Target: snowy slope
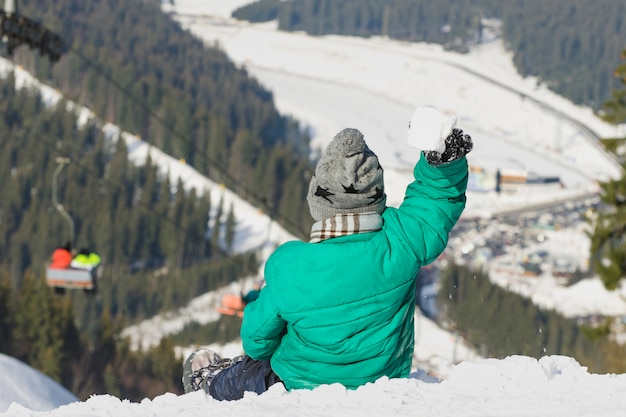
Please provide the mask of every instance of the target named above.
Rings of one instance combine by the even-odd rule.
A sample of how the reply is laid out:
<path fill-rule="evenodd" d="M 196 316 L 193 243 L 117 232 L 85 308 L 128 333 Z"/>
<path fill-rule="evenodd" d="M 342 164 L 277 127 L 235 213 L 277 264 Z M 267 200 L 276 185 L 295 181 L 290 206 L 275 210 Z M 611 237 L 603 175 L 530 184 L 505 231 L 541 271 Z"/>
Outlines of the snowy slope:
<path fill-rule="evenodd" d="M 407 121 L 416 104 L 432 105 L 459 115 L 459 124 L 474 136 L 475 148 L 469 157 L 471 165 L 487 168 L 524 168 L 545 175 L 559 175 L 566 186 L 560 189 L 544 188 L 528 192 L 497 195 L 493 193 L 468 193 L 466 216 L 489 215 L 498 211 L 557 200 L 563 201 L 597 191 L 596 181 L 619 175 L 620 170 L 613 159 L 599 148 L 580 126 L 571 122 L 570 118 L 576 119 L 601 136 L 618 136 L 617 129 L 596 118 L 589 109 L 575 106 L 529 79 L 522 79 L 513 68 L 510 54 L 506 53 L 499 41 L 485 45 L 468 56 L 445 52 L 437 45 L 409 44 L 381 39 L 358 39 L 332 36 L 312 37 L 299 33 L 278 33 L 272 24 L 253 25 L 228 18 L 233 9 L 249 2 L 245 0 L 226 1 L 177 0 L 174 6 L 163 6 L 185 27 L 208 43 L 216 41 L 236 62 L 245 67 L 272 91 L 279 109 L 302 120 L 313 131 L 313 145 L 323 147 L 338 130 L 349 125 L 360 128 L 383 162 L 390 205 L 397 205 L 401 200 L 416 154 L 406 144 Z M 565 289 L 548 279 L 520 283 L 520 293 L 531 297 L 541 306 L 558 309 L 567 316 L 599 313 L 617 315 L 626 314 L 626 303 L 619 292 L 608 293 L 597 279 L 587 280 L 570 289 Z M 157 316 L 124 330 L 136 346 L 152 346 L 164 335 L 176 331 L 192 319 L 204 323 L 216 319 L 214 309 L 220 295 L 232 287 L 201 296 L 188 306 L 175 313 Z M 588 240 L 583 230 L 558 234 L 580 243 L 569 250 L 573 256 L 584 259 Z M 445 364 L 437 370 L 445 375 L 447 367 L 456 362 L 449 355 L 443 355 Z M 507 277 L 492 269 L 492 275 L 505 284 Z M 426 351 L 441 351 L 441 347 L 454 345 L 449 339 L 446 344 Z M 425 364 L 426 356 L 415 362 Z M 557 235 L 549 243 L 560 242 Z"/>
<path fill-rule="evenodd" d="M 47 376 L 17 360 L 0 353 L 0 412 L 5 411 L 12 403 L 16 403 L 31 410 L 43 411 L 50 410 L 79 400 L 73 394 Z"/>
<path fill-rule="evenodd" d="M 223 1 L 177 0 L 174 6 L 164 6 L 183 26 L 208 43 L 218 42 L 234 61 L 246 68 L 273 92 L 278 108 L 302 121 L 313 131 L 313 144 L 322 147 L 343 127 L 352 126 L 363 130 L 370 146 L 379 156 L 385 169 L 386 190 L 390 205 L 399 205 L 417 155 L 406 143 L 407 123 L 415 105 L 431 105 L 458 115 L 458 124 L 474 137 L 475 148 L 468 158 L 472 168 L 526 170 L 542 175 L 560 177 L 564 187 L 527 188 L 522 192 L 503 193 L 487 192 L 468 192 L 468 206 L 463 217 L 483 216 L 488 218 L 495 213 L 548 202 L 563 201 L 597 193 L 597 181 L 621 175 L 621 169 L 612 157 L 601 149 L 590 131 L 601 137 L 614 137 L 624 134 L 624 130 L 607 124 L 595 116 L 589 108 L 576 106 L 531 79 L 521 78 L 513 66 L 511 56 L 497 39 L 465 55 L 443 51 L 438 45 L 412 44 L 382 39 L 367 39 L 332 36 L 312 37 L 302 33 L 277 32 L 274 23 L 256 25 L 231 19 L 230 11 L 250 1 Z M 598 313 L 616 315 L 626 314 L 625 288 L 620 292 L 607 293 L 597 279 L 587 280 L 568 290 L 547 279 L 521 283 L 519 292 L 532 297 L 541 306 L 557 309 L 568 316 Z M 582 260 L 588 258 L 588 239 L 583 228 L 553 233 L 547 245 L 563 243 L 559 251 Z M 153 335 L 160 330 L 155 326 L 146 326 L 141 333 Z M 491 273 L 503 284 L 508 280 L 492 268 Z"/>
<path fill-rule="evenodd" d="M 195 188 L 199 194 L 210 192 L 212 201 L 223 201 L 225 207 L 234 206 L 237 225 L 237 231 L 233 244 L 237 252 L 245 252 L 253 250 L 259 250 L 262 258 L 269 255 L 276 245 L 296 238 L 291 234 L 287 232 L 278 224 L 274 222 L 258 208 L 253 206 L 222 185 L 210 180 L 197 172 L 193 167 L 187 165 L 183 162 L 164 153 L 136 136 L 122 131 L 116 126 L 109 123 L 103 123 L 103 130 L 109 140 L 114 141 L 121 139 L 125 141 L 128 149 L 129 159 L 137 165 L 143 165 L 149 156 L 153 162 L 158 165 L 160 174 L 169 177 L 171 184 L 177 184 L 180 178 L 186 189 Z M 15 74 L 17 88 L 33 88 L 39 90 L 43 101 L 49 105 L 56 105 L 62 97 L 59 91 L 42 83 L 21 67 L 13 65 L 10 61 L 0 57 L 0 77 L 5 77 L 10 71 Z M 79 123 L 95 118 L 95 114 L 88 109 L 69 102 L 68 107 L 79 115 Z M 217 207 L 213 207 L 213 211 L 217 211 Z"/>
<path fill-rule="evenodd" d="M 353 391 L 347 391 L 340 385 L 326 385 L 313 390 L 299 390 L 287 392 L 278 384 L 262 395 L 251 394 L 236 402 L 218 402 L 200 392 L 180 396 L 165 394 L 136 404 L 108 395 L 94 396 L 84 402 L 75 402 L 47 412 L 34 411 L 14 403 L 4 413 L 0 408 L 0 417 L 46 416 L 51 417 L 167 417 L 176 416 L 195 417 L 220 416 L 289 417 L 293 416 L 324 417 L 406 416 L 451 417 L 623 417 L 626 409 L 626 375 L 592 375 L 571 358 L 555 356 L 538 359 L 514 356 L 501 360 L 489 359 L 462 363 L 456 366 L 447 380 L 440 382 L 416 373 L 411 379 L 382 379 Z M 0 377 L 1 389 L 14 389 L 15 380 L 3 372 Z"/>
<path fill-rule="evenodd" d="M 447 52 L 437 45 L 407 43 L 378 38 L 369 39 L 332 36 L 314 37 L 301 33 L 278 32 L 274 23 L 250 24 L 230 19 L 224 4 L 232 4 L 232 8 L 247 2 L 204 2 L 200 0 L 178 0 L 173 7 L 166 7 L 181 24 L 209 44 L 218 43 L 236 63 L 245 67 L 274 93 L 277 105 L 284 113 L 291 114 L 311 127 L 315 146 L 324 147 L 336 132 L 347 126 L 356 127 L 363 131 L 370 147 L 378 154 L 385 171 L 388 199 L 391 205 L 397 205 L 401 200 L 416 154 L 405 143 L 409 117 L 416 105 L 429 105 L 457 115 L 460 126 L 474 137 L 475 147 L 468 160 L 473 167 L 489 170 L 517 168 L 547 176 L 558 175 L 566 187 L 559 191 L 501 196 L 469 195 L 466 215 L 489 215 L 498 211 L 536 202 L 570 198 L 595 189 L 595 181 L 618 176 L 621 170 L 614 160 L 599 148 L 589 131 L 601 137 L 616 137 L 618 130 L 595 117 L 590 109 L 576 106 L 531 79 L 521 78 L 513 66 L 510 53 L 505 51 L 500 40 L 495 40 L 466 55 Z"/>

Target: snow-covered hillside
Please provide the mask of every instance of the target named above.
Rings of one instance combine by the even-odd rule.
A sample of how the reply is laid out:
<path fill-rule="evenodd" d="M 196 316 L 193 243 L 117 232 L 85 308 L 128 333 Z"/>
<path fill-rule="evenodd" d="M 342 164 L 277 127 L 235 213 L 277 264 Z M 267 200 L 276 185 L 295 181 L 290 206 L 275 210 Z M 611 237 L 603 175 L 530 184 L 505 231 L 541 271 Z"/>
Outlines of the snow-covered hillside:
<path fill-rule="evenodd" d="M 620 166 L 596 144 L 587 129 L 602 137 L 617 137 L 617 129 L 595 117 L 590 109 L 576 106 L 531 79 L 522 79 L 513 66 L 510 53 L 506 52 L 500 40 L 495 40 L 466 55 L 447 52 L 437 45 L 415 44 L 380 38 L 367 39 L 335 36 L 314 37 L 301 33 L 278 32 L 274 23 L 253 25 L 229 19 L 225 5 L 240 6 L 244 1 L 207 3 L 200 0 L 178 0 L 173 7 L 166 7 L 183 26 L 210 44 L 217 42 L 237 64 L 245 67 L 274 93 L 277 105 L 284 113 L 291 114 L 312 128 L 314 145 L 322 147 L 343 127 L 356 127 L 363 131 L 370 146 L 379 156 L 385 170 L 388 200 L 393 205 L 400 203 L 416 154 L 405 143 L 409 117 L 416 105 L 428 105 L 456 115 L 460 126 L 474 137 L 475 147 L 468 159 L 473 168 L 494 171 L 498 169 L 518 169 L 546 176 L 557 175 L 566 187 L 558 191 L 492 196 L 481 193 L 469 196 L 466 215 L 490 215 L 497 211 L 545 200 L 564 199 L 595 189 L 595 182 L 620 175 Z"/>
<path fill-rule="evenodd" d="M 277 32 L 274 23 L 253 25 L 229 18 L 233 9 L 249 2 L 245 0 L 204 2 L 200 0 L 177 0 L 174 6 L 163 6 L 185 27 L 210 44 L 217 42 L 236 62 L 245 67 L 273 92 L 279 109 L 296 117 L 312 130 L 314 145 L 322 147 L 343 127 L 352 126 L 362 130 L 371 146 L 379 155 L 385 169 L 386 188 L 390 204 L 397 205 L 401 201 L 416 155 L 406 144 L 407 123 L 415 105 L 431 105 L 458 115 L 458 124 L 474 137 L 475 148 L 468 158 L 473 169 L 514 169 L 561 178 L 562 187 L 529 187 L 519 192 L 470 191 L 464 217 L 488 217 L 503 211 L 588 196 L 597 192 L 597 181 L 618 176 L 621 170 L 612 157 L 602 150 L 588 130 L 602 137 L 620 136 L 620 129 L 603 122 L 588 109 L 576 106 L 538 84 L 535 79 L 522 79 L 513 66 L 510 53 L 506 52 L 499 40 L 483 45 L 467 55 L 445 52 L 438 45 L 411 44 L 383 39 L 366 39 L 331 36 L 313 37 L 300 33 Z M 564 291 L 550 280 L 530 282 L 533 297 L 549 308 L 560 307 L 567 315 L 603 313 L 617 315 L 626 313 L 626 304 L 619 292 L 607 294 L 597 279 L 584 282 L 573 291 Z M 579 244 L 561 245 L 560 253 L 583 260 L 587 258 L 588 238 L 580 225 L 553 236 L 544 246 L 558 242 L 562 236 Z M 152 323 L 142 323 L 144 329 L 134 333 L 153 337 L 161 331 Z"/>
<path fill-rule="evenodd" d="M 76 397 L 66 389 L 45 375 L 38 371 L 13 358 L 0 353 L 0 412 L 5 411 L 13 402 L 31 410 L 40 411 L 51 410 L 65 404 L 78 401 Z"/>
<path fill-rule="evenodd" d="M 313 131 L 313 143 L 322 148 L 342 127 L 351 126 L 361 129 L 383 163 L 390 204 L 397 205 L 402 198 L 416 154 L 406 144 L 407 123 L 415 105 L 431 105 L 456 114 L 462 127 L 474 137 L 475 148 L 469 157 L 471 166 L 488 169 L 517 168 L 560 177 L 565 187 L 539 187 L 515 193 L 469 192 L 466 217 L 481 216 L 488 217 L 497 212 L 553 201 L 564 201 L 597 192 L 596 181 L 619 175 L 620 169 L 611 156 L 605 153 L 580 125 L 569 120 L 576 119 L 601 136 L 617 136 L 618 130 L 595 117 L 589 109 L 575 106 L 530 79 L 521 79 L 513 67 L 510 54 L 505 52 L 499 40 L 484 46 L 468 55 L 449 54 L 436 45 L 410 44 L 382 39 L 357 39 L 332 36 L 312 37 L 299 33 L 277 32 L 273 24 L 253 25 L 228 18 L 233 9 L 249 2 L 245 0 L 226 1 L 177 0 L 174 6 L 163 6 L 184 26 L 208 43 L 217 42 L 236 62 L 245 67 L 272 91 L 279 109 L 298 118 Z M 556 306 L 566 315 L 589 314 L 626 314 L 626 303 L 620 293 L 607 293 L 597 279 L 587 280 L 567 291 L 550 279 L 517 284 L 542 305 L 552 308 Z M 201 296 L 187 307 L 171 314 L 157 316 L 126 329 L 125 333 L 138 346 L 153 346 L 164 335 L 180 329 L 192 319 L 204 323 L 215 320 L 214 309 L 221 293 L 234 290 L 229 288 Z M 561 245 L 573 257 L 584 258 L 587 238 L 583 229 L 560 231 L 571 240 L 580 240 L 579 245 Z M 442 374 L 457 360 L 469 358 L 460 353 L 457 358 L 432 358 L 445 363 L 436 368 Z M 506 284 L 507 276 L 493 274 Z M 556 235 L 547 244 L 560 242 Z M 428 334 L 419 343 L 427 344 Z M 447 346 L 453 344 L 449 335 Z"/>
<path fill-rule="evenodd" d="M 102 122 L 102 129 L 108 139 L 114 142 L 120 139 L 124 140 L 128 149 L 129 159 L 137 165 L 143 165 L 149 156 L 158 167 L 161 175 L 168 176 L 171 183 L 176 184 L 181 180 L 186 189 L 195 188 L 199 193 L 210 192 L 212 201 L 223 202 L 224 207 L 228 207 L 232 204 L 236 209 L 237 231 L 233 244 L 237 251 L 242 252 L 253 250 L 258 250 L 262 257 L 267 257 L 276 245 L 296 238 L 272 220 L 262 210 L 253 206 L 222 185 L 210 180 L 183 162 L 166 154 L 135 135 L 120 130 L 118 126 Z M 33 88 L 40 92 L 43 102 L 51 106 L 56 105 L 62 97 L 59 91 L 42 83 L 21 67 L 4 58 L 0 58 L 0 77 L 4 77 L 10 72 L 14 73 L 16 80 L 16 88 Z M 82 123 L 96 117 L 90 110 L 70 102 L 68 106 L 70 110 L 75 111 L 79 116 L 78 122 Z"/>
<path fill-rule="evenodd" d="M 391 380 L 384 378 L 353 391 L 347 391 L 339 384 L 323 386 L 313 390 L 299 390 L 287 392 L 278 384 L 262 395 L 251 394 L 236 402 L 219 402 L 200 392 L 180 396 L 165 394 L 136 404 L 108 395 L 94 396 L 84 402 L 74 402 L 46 412 L 33 411 L 26 405 L 14 403 L 4 412 L 0 408 L 0 417 L 97 417 L 165 417 L 178 416 L 193 417 L 220 416 L 288 417 L 295 416 L 323 417 L 411 416 L 448 417 L 622 417 L 626 408 L 626 375 L 592 375 L 571 358 L 555 356 L 538 359 L 514 356 L 501 360 L 489 359 L 462 363 L 456 366 L 448 379 L 440 382 L 421 373 L 415 373 L 412 378 Z M 0 400 L 6 390 L 15 389 L 15 378 L 3 372 L 0 376 Z M 36 401 L 36 393 L 31 400 Z"/>
<path fill-rule="evenodd" d="M 458 125 L 473 136 L 475 147 L 469 158 L 472 167 L 487 170 L 512 168 L 560 178 L 564 187 L 538 187 L 521 192 L 497 193 L 493 191 L 469 192 L 465 217 L 479 216 L 488 218 L 495 213 L 555 201 L 564 201 L 597 193 L 597 181 L 620 175 L 620 167 L 574 119 L 603 137 L 619 136 L 618 129 L 603 122 L 588 109 L 575 106 L 530 79 L 522 79 L 513 68 L 510 54 L 505 52 L 500 41 L 485 45 L 467 56 L 446 52 L 436 45 L 410 44 L 382 39 L 360 39 L 331 36 L 312 37 L 299 33 L 279 33 L 272 24 L 253 25 L 228 18 L 233 9 L 249 2 L 245 0 L 226 1 L 178 0 L 173 7 L 166 3 L 163 7 L 185 27 L 208 43 L 218 42 L 233 60 L 246 68 L 272 91 L 279 109 L 296 117 L 312 130 L 314 146 L 323 147 L 336 132 L 347 126 L 360 128 L 383 163 L 389 204 L 398 205 L 410 180 L 410 172 L 417 155 L 406 143 L 408 121 L 415 105 L 431 105 L 458 115 Z M 214 294 L 203 297 L 177 313 L 158 316 L 130 328 L 125 332 L 136 345 L 151 346 L 163 335 L 175 331 L 194 318 L 201 322 L 214 320 L 213 310 L 219 297 Z M 546 305 L 566 306 L 569 315 L 583 304 L 593 304 L 598 314 L 607 303 L 593 301 L 591 297 L 563 297 L 563 292 L 544 285 L 549 292 L 542 299 Z M 626 313 L 626 304 L 618 293 L 607 295 L 596 279 L 592 285 L 600 299 L 610 298 L 611 314 Z M 588 238 L 581 229 L 574 235 L 582 242 L 571 255 L 579 258 Z M 249 241 L 260 234 L 246 235 Z M 534 291 L 537 300 L 543 294 Z"/>

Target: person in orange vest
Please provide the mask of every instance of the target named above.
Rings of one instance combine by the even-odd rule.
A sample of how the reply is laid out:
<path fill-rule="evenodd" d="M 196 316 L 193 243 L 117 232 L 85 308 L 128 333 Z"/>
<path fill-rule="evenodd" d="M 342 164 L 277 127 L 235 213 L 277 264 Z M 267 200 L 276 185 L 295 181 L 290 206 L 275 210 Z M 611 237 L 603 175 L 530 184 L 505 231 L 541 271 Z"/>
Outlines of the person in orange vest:
<path fill-rule="evenodd" d="M 70 267 L 72 260 L 71 246 L 68 241 L 65 246 L 56 248 L 52 255 L 52 261 L 49 268 L 56 269 L 66 269 Z"/>
<path fill-rule="evenodd" d="M 216 310 L 222 314 L 231 315 L 243 317 L 243 311 L 246 305 L 254 301 L 259 297 L 264 282 L 263 278 L 255 281 L 253 288 L 245 294 L 242 290 L 239 295 L 233 294 L 225 294 L 221 300 L 221 305 Z"/>

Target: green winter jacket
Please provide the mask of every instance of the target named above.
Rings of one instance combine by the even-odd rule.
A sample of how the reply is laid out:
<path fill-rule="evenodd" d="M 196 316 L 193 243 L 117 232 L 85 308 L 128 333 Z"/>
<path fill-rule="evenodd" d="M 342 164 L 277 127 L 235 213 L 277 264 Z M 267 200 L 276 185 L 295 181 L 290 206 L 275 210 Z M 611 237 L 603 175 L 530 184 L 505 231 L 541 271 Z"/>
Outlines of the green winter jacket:
<path fill-rule="evenodd" d="M 260 360 L 270 359 L 272 368 L 283 381 L 287 389 L 313 388 L 322 384 L 339 383 L 351 389 L 385 376 L 392 378 L 409 376 L 414 346 L 414 321 L 416 276 L 420 267 L 434 261 L 446 247 L 449 233 L 464 210 L 468 170 L 465 158 L 437 167 L 431 167 L 422 155 L 414 170 L 415 181 L 407 187 L 405 199 L 399 209 L 387 207 L 382 215 L 384 223 L 381 231 L 337 237 L 317 243 L 295 241 L 282 244 L 269 258 L 265 267 L 266 286 L 257 300 L 246 307 L 241 333 L 244 350 L 252 358 Z"/>

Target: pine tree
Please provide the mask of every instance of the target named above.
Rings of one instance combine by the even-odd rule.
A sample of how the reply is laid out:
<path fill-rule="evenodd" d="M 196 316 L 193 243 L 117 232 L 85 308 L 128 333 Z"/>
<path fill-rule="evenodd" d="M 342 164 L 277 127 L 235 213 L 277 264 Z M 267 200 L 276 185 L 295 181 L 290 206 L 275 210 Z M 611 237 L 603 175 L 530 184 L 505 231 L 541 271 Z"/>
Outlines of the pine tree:
<path fill-rule="evenodd" d="M 170 390 L 179 385 L 182 377 L 182 369 L 181 365 L 182 359 L 176 356 L 174 342 L 168 337 L 164 337 L 156 347 L 150 352 L 151 374 L 158 380 L 166 385 L 169 391 Z"/>
<path fill-rule="evenodd" d="M 622 84 L 623 88 L 612 92 L 612 98 L 606 101 L 603 106 L 605 111 L 603 119 L 611 123 L 618 124 L 626 122 L 626 49 L 624 49 L 620 56 L 622 63 L 616 67 L 613 75 Z"/>
<path fill-rule="evenodd" d="M 67 309 L 58 298 L 54 298 L 44 280 L 38 280 L 30 274 L 26 274 L 23 285 L 16 302 L 15 317 L 15 325 L 13 329 L 13 338 L 16 343 L 16 356 L 60 383 L 62 375 L 64 362 L 71 353 L 66 348 L 64 336 L 69 334 Z M 72 320 L 70 311 L 70 322 Z"/>
<path fill-rule="evenodd" d="M 226 218 L 225 233 L 225 244 L 227 250 L 231 250 L 234 241 L 236 225 L 236 219 L 234 211 L 234 206 L 232 202 L 231 204 L 227 219 Z"/>
<path fill-rule="evenodd" d="M 593 230 L 591 236 L 591 256 L 595 270 L 602 280 L 606 288 L 611 290 L 617 288 L 619 283 L 626 274 L 626 175 L 617 180 L 610 180 L 601 184 L 602 191 L 601 198 L 604 208 L 595 215 L 591 220 L 593 224 Z M 613 92 L 613 98 L 605 103 L 606 113 L 604 117 L 608 122 L 619 123 L 626 121 L 626 88 Z M 621 82 L 626 87 L 626 62 L 616 68 L 615 75 Z M 622 60 L 626 60 L 626 48 L 621 55 Z"/>
<path fill-rule="evenodd" d="M 612 180 L 601 184 L 602 190 L 601 199 L 606 208 L 598 212 L 593 219 L 593 230 L 591 236 L 591 257 L 595 270 L 602 280 L 606 288 L 611 290 L 617 288 L 620 281 L 626 273 L 626 177 L 618 180 Z"/>
<path fill-rule="evenodd" d="M 0 352 L 10 353 L 12 340 L 11 333 L 12 321 L 11 323 L 12 313 L 12 309 L 11 302 L 12 298 L 11 289 L 8 282 L 4 274 L 0 272 Z"/>

